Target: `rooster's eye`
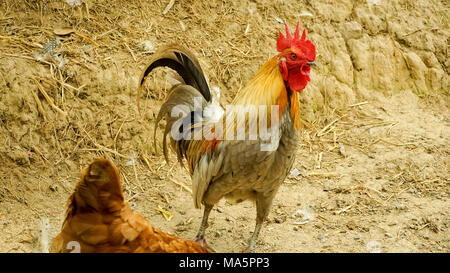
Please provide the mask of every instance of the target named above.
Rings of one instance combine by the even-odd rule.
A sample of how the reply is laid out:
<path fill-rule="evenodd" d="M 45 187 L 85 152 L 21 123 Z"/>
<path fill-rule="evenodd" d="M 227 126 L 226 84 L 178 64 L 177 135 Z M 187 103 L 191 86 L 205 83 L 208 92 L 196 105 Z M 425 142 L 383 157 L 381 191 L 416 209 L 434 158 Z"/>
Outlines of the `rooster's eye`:
<path fill-rule="evenodd" d="M 291 59 L 295 60 L 297 57 L 297 55 L 293 53 L 291 55 Z"/>

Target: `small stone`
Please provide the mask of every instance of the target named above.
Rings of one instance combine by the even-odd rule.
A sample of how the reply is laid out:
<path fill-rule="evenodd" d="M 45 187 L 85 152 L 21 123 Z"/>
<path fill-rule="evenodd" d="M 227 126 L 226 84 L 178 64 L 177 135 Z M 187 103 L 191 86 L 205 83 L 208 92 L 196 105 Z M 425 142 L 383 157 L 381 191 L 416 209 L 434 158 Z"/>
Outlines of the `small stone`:
<path fill-rule="evenodd" d="M 371 253 L 381 253 L 381 249 L 382 247 L 380 243 L 376 241 L 372 241 L 368 242 L 366 246 L 367 250 Z"/>
<path fill-rule="evenodd" d="M 291 170 L 290 173 L 291 176 L 295 177 L 299 176 L 300 172 L 297 168 L 295 168 Z"/>
<path fill-rule="evenodd" d="M 222 233 L 221 235 L 221 232 L 217 231 L 215 233 L 215 237 L 217 238 L 221 237 Z"/>
<path fill-rule="evenodd" d="M 393 235 L 389 233 L 385 233 L 385 236 L 389 238 L 393 238 Z"/>
<path fill-rule="evenodd" d="M 58 190 L 58 185 L 55 184 L 50 186 L 49 185 L 49 189 L 54 192 Z"/>
<path fill-rule="evenodd" d="M 322 234 L 319 234 L 317 237 L 317 238 L 321 243 L 325 243 L 327 241 L 327 237 L 326 239 Z"/>
<path fill-rule="evenodd" d="M 71 6 L 77 6 L 81 5 L 81 0 L 66 0 L 67 4 Z"/>
<path fill-rule="evenodd" d="M 183 232 L 187 230 L 188 229 L 184 226 L 180 225 L 181 226 L 177 226 L 176 229 L 177 232 Z"/>
<path fill-rule="evenodd" d="M 339 152 L 342 156 L 346 156 L 345 148 L 343 144 L 339 143 Z"/>
<path fill-rule="evenodd" d="M 368 153 L 368 157 L 372 159 L 376 159 L 374 158 L 376 157 L 374 153 Z"/>
<path fill-rule="evenodd" d="M 136 164 L 136 162 L 134 158 L 132 158 L 132 159 L 126 162 L 125 165 L 128 166 L 132 166 Z"/>
<path fill-rule="evenodd" d="M 274 18 L 277 22 L 282 24 L 283 23 L 284 23 L 282 19 L 276 16 L 274 16 Z"/>
<path fill-rule="evenodd" d="M 395 164 L 391 163 L 387 163 L 386 166 L 386 168 L 391 169 L 393 169 L 397 166 Z"/>
<path fill-rule="evenodd" d="M 287 218 L 287 216 L 283 215 L 279 215 L 281 216 L 275 216 L 274 218 L 274 222 L 278 224 L 285 222 Z"/>
<path fill-rule="evenodd" d="M 294 226 L 293 229 L 294 231 L 298 231 L 300 229 L 296 226 Z"/>

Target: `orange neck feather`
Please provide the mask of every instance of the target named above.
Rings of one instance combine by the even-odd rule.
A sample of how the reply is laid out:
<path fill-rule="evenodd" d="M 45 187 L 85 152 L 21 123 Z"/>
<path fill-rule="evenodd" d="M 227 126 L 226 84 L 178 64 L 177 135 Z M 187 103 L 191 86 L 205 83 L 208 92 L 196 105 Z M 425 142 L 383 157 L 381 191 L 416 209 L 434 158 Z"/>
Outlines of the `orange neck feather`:
<path fill-rule="evenodd" d="M 252 105 L 256 106 L 267 105 L 267 125 L 270 126 L 271 116 L 271 105 L 278 105 L 280 119 L 288 104 L 288 95 L 280 70 L 279 72 L 278 61 L 280 54 L 266 62 L 245 88 L 240 91 L 236 96 L 232 104 L 236 106 L 248 106 Z M 210 140 L 197 142 L 197 144 L 190 146 L 194 150 L 200 150 L 201 154 L 216 150 L 221 141 L 217 136 L 214 128 L 211 132 L 212 136 Z M 299 105 L 298 98 L 298 92 L 293 91 L 290 97 L 290 105 L 291 103 L 290 115 L 294 123 L 294 128 L 300 129 Z M 227 130 L 235 131 L 239 127 L 236 123 L 237 110 L 226 113 L 231 116 L 234 123 L 224 126 L 221 133 L 224 138 Z M 190 171 L 193 173 L 194 165 L 190 165 Z M 229 125 L 234 127 L 227 127 Z M 223 120 L 219 122 L 225 122 Z"/>
<path fill-rule="evenodd" d="M 280 55 L 275 56 L 265 63 L 251 80 L 246 87 L 237 94 L 233 102 L 234 105 L 264 105 L 268 106 L 268 117 L 270 120 L 270 106 L 275 105 L 279 105 L 279 113 L 281 117 L 288 104 L 288 96 L 285 84 L 280 71 L 279 70 L 278 62 Z M 291 107 L 290 115 L 294 123 L 294 127 L 299 130 L 300 126 L 298 94 L 298 93 L 293 90 L 290 97 Z"/>

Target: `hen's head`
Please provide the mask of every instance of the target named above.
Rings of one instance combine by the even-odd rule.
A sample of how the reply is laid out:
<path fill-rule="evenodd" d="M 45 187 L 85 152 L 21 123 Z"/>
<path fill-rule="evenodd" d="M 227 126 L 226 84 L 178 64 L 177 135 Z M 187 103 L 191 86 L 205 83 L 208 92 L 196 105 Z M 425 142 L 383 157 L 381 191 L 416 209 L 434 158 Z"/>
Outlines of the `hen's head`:
<path fill-rule="evenodd" d="M 304 89 L 310 80 L 310 67 L 316 65 L 314 61 L 316 56 L 316 52 L 314 44 L 310 40 L 306 40 L 306 31 L 304 30 L 302 35 L 300 38 L 299 29 L 299 23 L 298 21 L 294 36 L 293 38 L 288 27 L 285 23 L 286 33 L 286 37 L 280 32 L 277 41 L 277 50 L 281 52 L 279 60 L 279 67 L 284 80 L 290 89 L 298 92 Z"/>

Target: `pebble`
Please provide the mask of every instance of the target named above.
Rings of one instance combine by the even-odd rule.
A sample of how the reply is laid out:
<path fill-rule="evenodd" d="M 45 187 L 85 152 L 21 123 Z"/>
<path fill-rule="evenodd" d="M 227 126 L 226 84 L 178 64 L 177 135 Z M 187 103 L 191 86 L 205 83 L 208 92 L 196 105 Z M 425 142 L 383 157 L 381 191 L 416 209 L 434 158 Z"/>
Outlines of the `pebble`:
<path fill-rule="evenodd" d="M 381 249 L 382 247 L 380 243 L 376 241 L 372 241 L 368 242 L 366 246 L 367 250 L 371 253 L 381 253 Z"/>
<path fill-rule="evenodd" d="M 183 232 L 187 230 L 188 229 L 184 226 L 178 226 L 176 229 L 177 232 Z"/>
<path fill-rule="evenodd" d="M 132 158 L 132 159 L 126 162 L 125 165 L 128 166 L 132 166 L 136 164 L 134 163 L 136 163 L 134 158 Z"/>
<path fill-rule="evenodd" d="M 319 234 L 317 237 L 317 238 L 321 243 L 325 243 L 327 241 L 327 237 L 326 239 L 323 235 Z"/>
<path fill-rule="evenodd" d="M 185 23 L 180 20 L 179 23 L 181 28 L 183 32 L 186 31 L 186 25 L 184 24 Z"/>
<path fill-rule="evenodd" d="M 393 169 L 397 166 L 395 164 L 391 163 L 387 163 L 386 166 L 386 168 L 391 169 Z"/>
<path fill-rule="evenodd" d="M 290 173 L 291 176 L 295 177 L 299 176 L 300 172 L 297 168 L 295 168 L 291 170 Z"/>
<path fill-rule="evenodd" d="M 66 0 L 67 4 L 71 6 L 77 6 L 81 5 L 81 0 Z"/>
<path fill-rule="evenodd" d="M 339 152 L 342 156 L 346 156 L 345 148 L 343 144 L 339 143 Z"/>
<path fill-rule="evenodd" d="M 53 185 L 49 186 L 49 189 L 54 192 L 58 190 L 58 185 L 54 184 L 56 185 Z"/>
<path fill-rule="evenodd" d="M 393 235 L 389 233 L 385 233 L 385 236 L 389 238 L 393 238 Z"/>
<path fill-rule="evenodd" d="M 314 16 L 311 12 L 307 11 L 303 11 L 298 15 L 301 17 L 312 17 Z"/>
<path fill-rule="evenodd" d="M 276 16 L 274 16 L 274 18 L 277 22 L 282 24 L 283 23 L 284 23 L 282 19 Z"/>
<path fill-rule="evenodd" d="M 294 226 L 293 229 L 294 231 L 298 231 L 300 229 L 296 226 Z"/>
<path fill-rule="evenodd" d="M 368 153 L 368 157 L 372 159 L 376 159 L 374 158 L 376 157 L 374 153 Z"/>
<path fill-rule="evenodd" d="M 276 216 L 273 218 L 275 223 L 279 224 L 285 222 L 287 217 L 284 215 L 280 215 L 282 216 Z"/>

